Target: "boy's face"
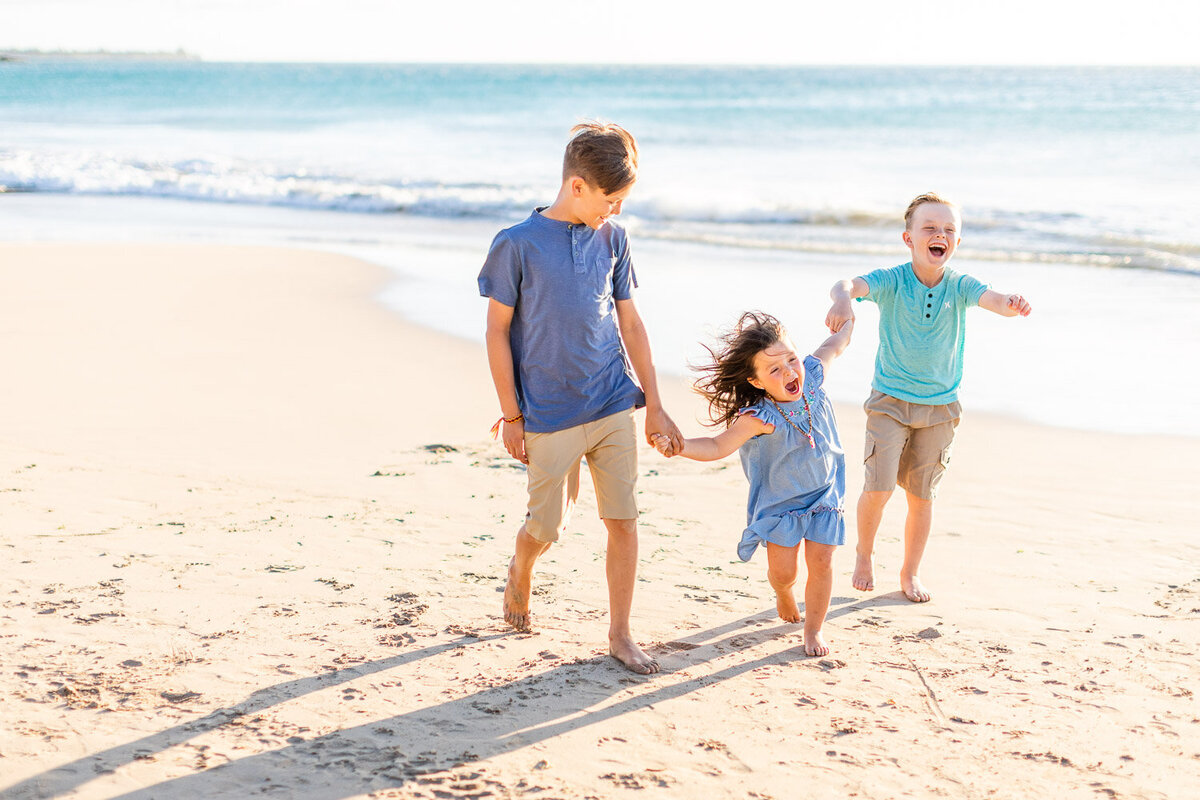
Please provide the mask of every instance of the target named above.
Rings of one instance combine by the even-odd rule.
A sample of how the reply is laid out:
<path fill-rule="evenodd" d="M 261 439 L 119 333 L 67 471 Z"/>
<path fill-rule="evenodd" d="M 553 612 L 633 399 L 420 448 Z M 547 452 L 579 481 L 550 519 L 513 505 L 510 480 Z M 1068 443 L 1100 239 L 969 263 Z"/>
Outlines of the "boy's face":
<path fill-rule="evenodd" d="M 575 202 L 573 212 L 582 223 L 594 229 L 599 229 L 609 217 L 619 215 L 624 201 L 633 189 L 633 183 L 611 194 L 606 194 L 600 189 L 591 185 L 582 178 L 575 177 L 571 179 L 572 196 Z"/>
<path fill-rule="evenodd" d="M 959 236 L 961 221 L 956 209 L 941 203 L 928 202 L 921 205 L 914 211 L 909 228 L 903 233 L 903 240 L 912 253 L 912 259 L 915 266 L 929 268 L 939 268 L 948 263 L 961 240 Z"/>
<path fill-rule="evenodd" d="M 777 402 L 789 402 L 800 398 L 802 391 L 802 383 L 801 376 L 803 369 L 800 358 L 789 339 L 785 339 L 756 354 L 753 361 L 755 374 L 749 381 L 754 386 L 764 391 Z"/>

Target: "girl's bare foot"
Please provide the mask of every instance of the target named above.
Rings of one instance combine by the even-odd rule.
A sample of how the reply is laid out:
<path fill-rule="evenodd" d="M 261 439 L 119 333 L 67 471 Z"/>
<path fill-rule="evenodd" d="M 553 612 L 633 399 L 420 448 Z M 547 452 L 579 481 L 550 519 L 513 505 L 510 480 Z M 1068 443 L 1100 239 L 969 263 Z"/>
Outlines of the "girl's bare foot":
<path fill-rule="evenodd" d="M 931 596 L 917 576 L 907 576 L 901 575 L 901 586 L 903 594 L 912 602 L 921 603 L 931 601 Z"/>
<path fill-rule="evenodd" d="M 822 656 L 826 655 L 831 651 L 823 637 L 822 631 L 811 632 L 806 630 L 804 635 L 805 645 L 805 651 L 808 656 Z"/>
<path fill-rule="evenodd" d="M 797 623 L 801 621 L 801 616 L 792 589 L 789 587 L 784 589 L 776 589 L 778 616 L 784 621 L 790 623 Z"/>
<path fill-rule="evenodd" d="M 637 674 L 645 675 L 660 672 L 660 667 L 658 662 L 643 651 L 630 637 L 610 637 L 610 655 L 617 660 L 627 669 Z"/>
<path fill-rule="evenodd" d="M 531 580 L 531 574 L 520 575 L 515 568 L 515 556 L 510 562 L 508 576 L 503 597 L 503 611 L 505 621 L 513 628 L 518 631 L 527 632 L 531 629 L 529 608 L 530 604 Z"/>
<path fill-rule="evenodd" d="M 857 553 L 855 567 L 852 579 L 852 584 L 854 588 L 863 591 L 871 591 L 874 589 L 873 566 L 873 559 L 871 555 L 864 556 Z"/>

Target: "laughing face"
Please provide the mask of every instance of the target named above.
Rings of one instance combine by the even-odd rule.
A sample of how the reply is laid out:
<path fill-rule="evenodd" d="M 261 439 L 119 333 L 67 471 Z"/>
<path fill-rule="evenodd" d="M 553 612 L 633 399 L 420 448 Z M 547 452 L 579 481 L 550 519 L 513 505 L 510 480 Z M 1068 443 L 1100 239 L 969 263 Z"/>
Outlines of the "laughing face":
<path fill-rule="evenodd" d="M 803 366 L 801 360 L 790 341 L 786 339 L 770 346 L 756 354 L 753 361 L 755 374 L 749 381 L 754 386 L 764 391 L 777 402 L 790 402 L 801 398 L 803 379 Z"/>
<path fill-rule="evenodd" d="M 943 203 L 927 202 L 919 206 L 913 213 L 910 227 L 903 233 L 903 240 L 912 253 L 913 265 L 918 268 L 935 269 L 943 268 L 952 256 L 961 240 L 959 236 L 961 221 L 956 209 Z"/>
<path fill-rule="evenodd" d="M 611 194 L 606 194 L 599 187 L 595 187 L 581 179 L 574 179 L 579 182 L 572 186 L 575 198 L 574 213 L 582 223 L 594 229 L 599 229 L 609 217 L 620 215 L 623 202 L 632 191 L 633 183 Z"/>

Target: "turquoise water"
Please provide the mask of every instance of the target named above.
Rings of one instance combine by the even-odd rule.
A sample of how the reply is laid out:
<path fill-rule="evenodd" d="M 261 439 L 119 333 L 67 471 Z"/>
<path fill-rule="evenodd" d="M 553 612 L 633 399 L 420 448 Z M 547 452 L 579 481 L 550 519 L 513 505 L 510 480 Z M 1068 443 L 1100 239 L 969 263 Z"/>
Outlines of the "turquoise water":
<path fill-rule="evenodd" d="M 931 187 L 960 200 L 977 257 L 1200 271 L 1200 236 L 1195 225 L 1200 163 L 1200 68 L 835 68 L 314 65 L 40 61 L 0 64 L 0 184 L 19 191 L 152 196 L 362 212 L 515 219 L 554 189 L 561 143 L 570 124 L 586 116 L 618 120 L 636 133 L 643 147 L 643 176 L 629 214 L 645 236 L 816 251 L 875 253 L 891 244 L 894 219 L 910 197 Z"/>
<path fill-rule="evenodd" d="M 662 370 L 684 375 L 704 340 L 747 308 L 765 308 L 791 324 L 801 349 L 817 346 L 832 281 L 905 261 L 900 215 L 912 195 L 932 189 L 957 199 L 964 211 L 963 244 L 954 264 L 1005 291 L 1021 291 L 1035 304 L 1029 320 L 1007 320 L 972 311 L 963 397 L 966 407 L 1092 430 L 1200 434 L 1196 405 L 1200 322 L 1200 68 L 784 68 L 303 65 L 41 61 L 0 66 L 0 240 L 169 241 L 285 244 L 347 252 L 391 267 L 398 279 L 382 300 L 413 320 L 463 336 L 481 338 L 483 309 L 473 280 L 493 233 L 555 197 L 566 130 L 582 117 L 618 120 L 639 136 L 642 174 L 621 218 L 631 233 L 642 288 L 639 296 Z M 834 399 L 860 403 L 868 391 L 875 342 L 871 306 L 864 304 L 855 343 L 829 379 Z"/>

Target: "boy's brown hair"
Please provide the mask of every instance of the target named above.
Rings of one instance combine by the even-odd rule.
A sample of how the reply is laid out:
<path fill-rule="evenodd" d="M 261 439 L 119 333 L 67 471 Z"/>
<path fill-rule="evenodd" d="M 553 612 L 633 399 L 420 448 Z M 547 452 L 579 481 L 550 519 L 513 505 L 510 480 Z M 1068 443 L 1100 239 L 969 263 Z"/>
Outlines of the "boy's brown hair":
<path fill-rule="evenodd" d="M 633 183 L 637 179 L 638 153 L 636 141 L 630 133 L 615 123 L 586 122 L 575 125 L 571 130 L 571 138 L 566 147 L 563 165 L 563 181 L 575 175 L 582 178 L 590 185 L 598 188 L 606 195 L 620 191 Z"/>
<path fill-rule="evenodd" d="M 950 200 L 946 199 L 934 192 L 927 192 L 917 196 L 911 201 L 904 214 L 905 226 L 905 230 L 910 230 L 912 217 L 919 206 L 928 203 L 934 203 L 946 205 L 952 209 L 961 217 L 961 212 L 957 204 Z"/>

